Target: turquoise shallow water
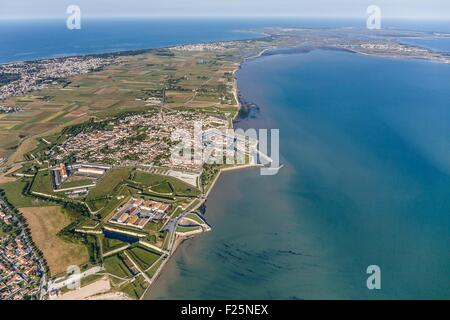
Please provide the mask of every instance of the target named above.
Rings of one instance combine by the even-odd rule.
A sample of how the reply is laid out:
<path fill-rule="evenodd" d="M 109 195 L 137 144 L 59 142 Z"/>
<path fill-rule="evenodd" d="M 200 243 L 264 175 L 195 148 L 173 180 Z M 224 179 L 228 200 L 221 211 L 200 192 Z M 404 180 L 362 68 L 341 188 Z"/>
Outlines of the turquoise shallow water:
<path fill-rule="evenodd" d="M 307 54 L 269 56 L 246 62 L 238 75 L 240 88 L 244 97 L 260 106 L 260 111 L 237 126 L 280 128 L 282 162 L 286 165 L 278 176 L 262 177 L 257 169 L 224 174 L 207 201 L 206 215 L 214 231 L 184 243 L 147 298 L 199 299 L 232 298 L 240 299 L 387 298 L 450 298 L 450 82 L 450 66 L 422 61 L 393 60 L 332 51 L 314 51 Z M 373 264 L 381 266 L 382 290 L 370 292 L 366 287 L 366 267 Z"/>

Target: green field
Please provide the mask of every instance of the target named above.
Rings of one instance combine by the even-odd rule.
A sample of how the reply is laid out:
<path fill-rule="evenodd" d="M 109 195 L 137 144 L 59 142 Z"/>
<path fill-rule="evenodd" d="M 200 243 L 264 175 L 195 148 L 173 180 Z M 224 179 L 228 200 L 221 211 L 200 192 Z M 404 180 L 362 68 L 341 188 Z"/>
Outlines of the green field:
<path fill-rule="evenodd" d="M 173 194 L 173 191 L 170 184 L 167 182 L 165 181 L 161 182 L 161 183 L 150 187 L 151 190 L 157 193 L 166 194 Z"/>
<path fill-rule="evenodd" d="M 145 270 L 152 266 L 159 258 L 160 256 L 161 255 L 151 250 L 141 246 L 139 246 L 132 248 L 127 250 L 127 251 L 133 259 L 139 266 L 142 270 Z"/>
<path fill-rule="evenodd" d="M 81 279 L 81 284 L 80 282 L 81 287 L 83 287 L 93 283 L 99 280 L 104 276 L 100 274 L 93 274 L 95 275 L 90 275 Z"/>
<path fill-rule="evenodd" d="M 134 299 L 138 299 L 143 295 L 145 291 L 148 286 L 148 283 L 147 283 L 142 275 L 139 275 L 135 280 L 124 287 L 120 290 L 122 291 L 129 295 L 130 297 Z"/>
<path fill-rule="evenodd" d="M 98 183 L 95 187 L 90 190 L 86 198 L 86 201 L 91 209 L 91 210 L 96 211 L 100 210 L 99 215 L 103 217 L 110 213 L 124 200 L 120 198 L 120 196 L 127 197 L 131 195 L 127 188 L 123 184 L 124 181 L 128 179 L 131 169 L 129 168 L 117 168 L 109 171 Z"/>
<path fill-rule="evenodd" d="M 182 226 L 177 226 L 176 231 L 177 232 L 189 232 L 199 230 L 202 228 L 199 226 L 188 227 Z"/>
<path fill-rule="evenodd" d="M 107 197 L 117 191 L 116 188 L 126 180 L 127 180 L 130 174 L 131 170 L 130 168 L 116 168 L 107 172 L 103 178 L 99 182 L 96 187 L 90 190 L 86 200 L 89 201 L 95 200 L 95 199 Z"/>
<path fill-rule="evenodd" d="M 122 261 L 118 256 L 119 255 L 114 255 L 104 259 L 104 266 L 107 272 L 112 274 L 121 278 L 128 278 L 132 276 L 125 265 Z"/>
<path fill-rule="evenodd" d="M 119 240 L 106 238 L 107 237 L 103 237 L 102 241 L 103 251 L 105 253 L 123 247 L 127 245 L 128 244 Z"/>
<path fill-rule="evenodd" d="M 94 228 L 98 226 L 99 226 L 99 221 L 93 220 L 94 219 L 91 219 L 84 221 L 82 225 L 81 226 L 81 227 L 88 228 Z"/>
<path fill-rule="evenodd" d="M 158 269 L 165 260 L 165 258 L 161 259 L 157 262 L 149 269 L 145 272 L 148 277 L 152 278 Z"/>
<path fill-rule="evenodd" d="M 97 214 L 101 217 L 103 218 L 105 217 L 115 210 L 121 204 L 127 201 L 131 195 L 128 188 L 121 188 L 119 193 L 113 196 L 109 199 L 97 200 L 93 202 L 88 202 L 88 203 L 91 208 L 96 208 L 94 209 L 99 210 Z"/>
<path fill-rule="evenodd" d="M 131 174 L 130 179 L 144 186 L 149 187 L 152 191 L 162 193 L 172 193 L 179 196 L 197 196 L 201 193 L 197 188 L 186 183 L 180 180 L 173 177 L 155 174 L 145 172 L 137 170 Z"/>
<path fill-rule="evenodd" d="M 64 182 L 59 188 L 61 189 L 79 187 L 88 185 L 92 185 L 93 183 L 94 182 L 90 179 L 80 179 L 78 180 L 73 180 Z"/>
<path fill-rule="evenodd" d="M 191 213 L 190 213 L 186 215 L 186 217 L 191 219 L 199 223 L 200 224 L 204 224 L 204 222 L 198 215 Z"/>
<path fill-rule="evenodd" d="M 28 207 L 41 206 L 45 206 L 49 204 L 42 201 L 43 200 L 36 199 L 32 197 L 22 195 L 22 192 L 26 185 L 27 181 L 22 179 L 13 182 L 9 182 L 5 184 L 0 185 L 0 189 L 3 189 L 5 192 L 7 200 L 16 208 Z"/>
<path fill-rule="evenodd" d="M 33 184 L 30 191 L 42 193 L 50 195 L 54 195 L 50 174 L 48 170 L 44 170 L 46 171 L 39 171 L 36 175 Z"/>

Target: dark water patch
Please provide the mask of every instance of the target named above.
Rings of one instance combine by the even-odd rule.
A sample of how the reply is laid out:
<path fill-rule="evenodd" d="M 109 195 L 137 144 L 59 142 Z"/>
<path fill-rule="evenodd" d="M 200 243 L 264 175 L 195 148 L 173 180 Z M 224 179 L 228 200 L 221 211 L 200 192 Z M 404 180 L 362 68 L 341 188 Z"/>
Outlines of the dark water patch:
<path fill-rule="evenodd" d="M 104 236 L 110 239 L 120 240 L 121 241 L 132 244 L 138 242 L 140 238 L 127 235 L 120 233 L 107 230 L 104 230 Z"/>

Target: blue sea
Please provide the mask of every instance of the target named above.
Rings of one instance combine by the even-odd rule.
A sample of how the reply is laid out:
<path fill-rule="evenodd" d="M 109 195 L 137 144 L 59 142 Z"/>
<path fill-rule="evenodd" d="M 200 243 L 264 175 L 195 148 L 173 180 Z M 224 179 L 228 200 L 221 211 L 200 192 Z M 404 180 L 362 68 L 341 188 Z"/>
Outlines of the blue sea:
<path fill-rule="evenodd" d="M 237 127 L 280 128 L 280 153 L 284 168 L 276 176 L 261 176 L 257 169 L 225 173 L 215 186 L 207 201 L 206 215 L 213 231 L 183 243 L 146 299 L 339 299 L 450 298 L 450 66 L 431 62 L 373 57 L 344 52 L 316 50 L 309 53 L 271 55 L 247 61 L 238 73 L 238 85 L 245 99 L 260 106 L 249 117 L 236 123 Z M 339 26 L 365 26 L 365 21 L 277 20 L 144 20 L 86 21 L 81 31 L 73 33 L 64 29 L 64 21 L 34 22 L 0 22 L 0 62 L 57 56 L 156 47 L 184 43 L 238 39 L 261 36 L 244 30 L 266 26 L 332 27 Z M 393 21 L 386 25 L 416 30 L 449 32 L 450 23 Z M 368 290 L 366 286 L 368 265 L 378 265 L 381 270 L 381 290 Z M 446 47 L 437 40 L 432 46 Z"/>
<path fill-rule="evenodd" d="M 437 38 L 439 39 L 433 38 L 407 38 L 401 40 L 402 43 L 411 44 L 409 45 L 414 45 L 430 49 L 438 52 L 449 53 L 450 53 L 450 38 Z"/>
<path fill-rule="evenodd" d="M 238 83 L 244 98 L 260 106 L 260 111 L 236 125 L 245 128 L 279 128 L 282 160 L 285 166 L 276 177 L 260 176 L 257 169 L 224 174 L 207 202 L 206 215 L 214 231 L 185 243 L 150 298 L 200 299 L 247 298 L 268 299 L 415 299 L 450 298 L 450 107 L 450 66 L 422 61 L 400 60 L 363 56 L 352 53 L 316 50 L 311 53 L 269 56 L 246 62 L 238 74 Z M 381 290 L 368 290 L 366 286 L 368 265 L 378 265 L 381 270 Z"/>
<path fill-rule="evenodd" d="M 248 39 L 263 36 L 253 30 L 265 27 L 293 27 L 316 28 L 343 27 L 357 27 L 364 28 L 366 24 L 365 18 L 359 19 L 339 19 L 335 20 L 313 19 L 202 19 L 175 19 L 150 18 L 146 19 L 82 19 L 80 30 L 67 30 L 65 19 L 43 20 L 0 20 L 0 63 L 76 55 L 111 52 L 161 47 L 197 42 L 204 42 Z M 400 28 L 414 30 L 450 32 L 450 22 L 446 21 L 435 22 L 431 21 L 407 21 L 383 20 L 383 27 L 390 28 Z"/>

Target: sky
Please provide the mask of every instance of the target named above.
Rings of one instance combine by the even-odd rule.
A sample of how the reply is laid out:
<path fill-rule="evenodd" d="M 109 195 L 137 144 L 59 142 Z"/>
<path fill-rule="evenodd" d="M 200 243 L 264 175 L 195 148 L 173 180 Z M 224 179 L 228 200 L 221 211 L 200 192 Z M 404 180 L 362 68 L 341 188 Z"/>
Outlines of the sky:
<path fill-rule="evenodd" d="M 66 18 L 66 8 L 70 5 L 79 5 L 84 17 L 206 17 L 317 17 L 324 18 L 328 17 L 335 18 L 339 17 L 344 18 L 348 17 L 358 18 L 366 16 L 366 10 L 369 5 L 379 5 L 384 18 L 435 19 L 441 19 L 450 20 L 450 0 L 0 0 L 0 19 L 13 19 L 20 18 L 24 19 L 41 18 Z"/>

